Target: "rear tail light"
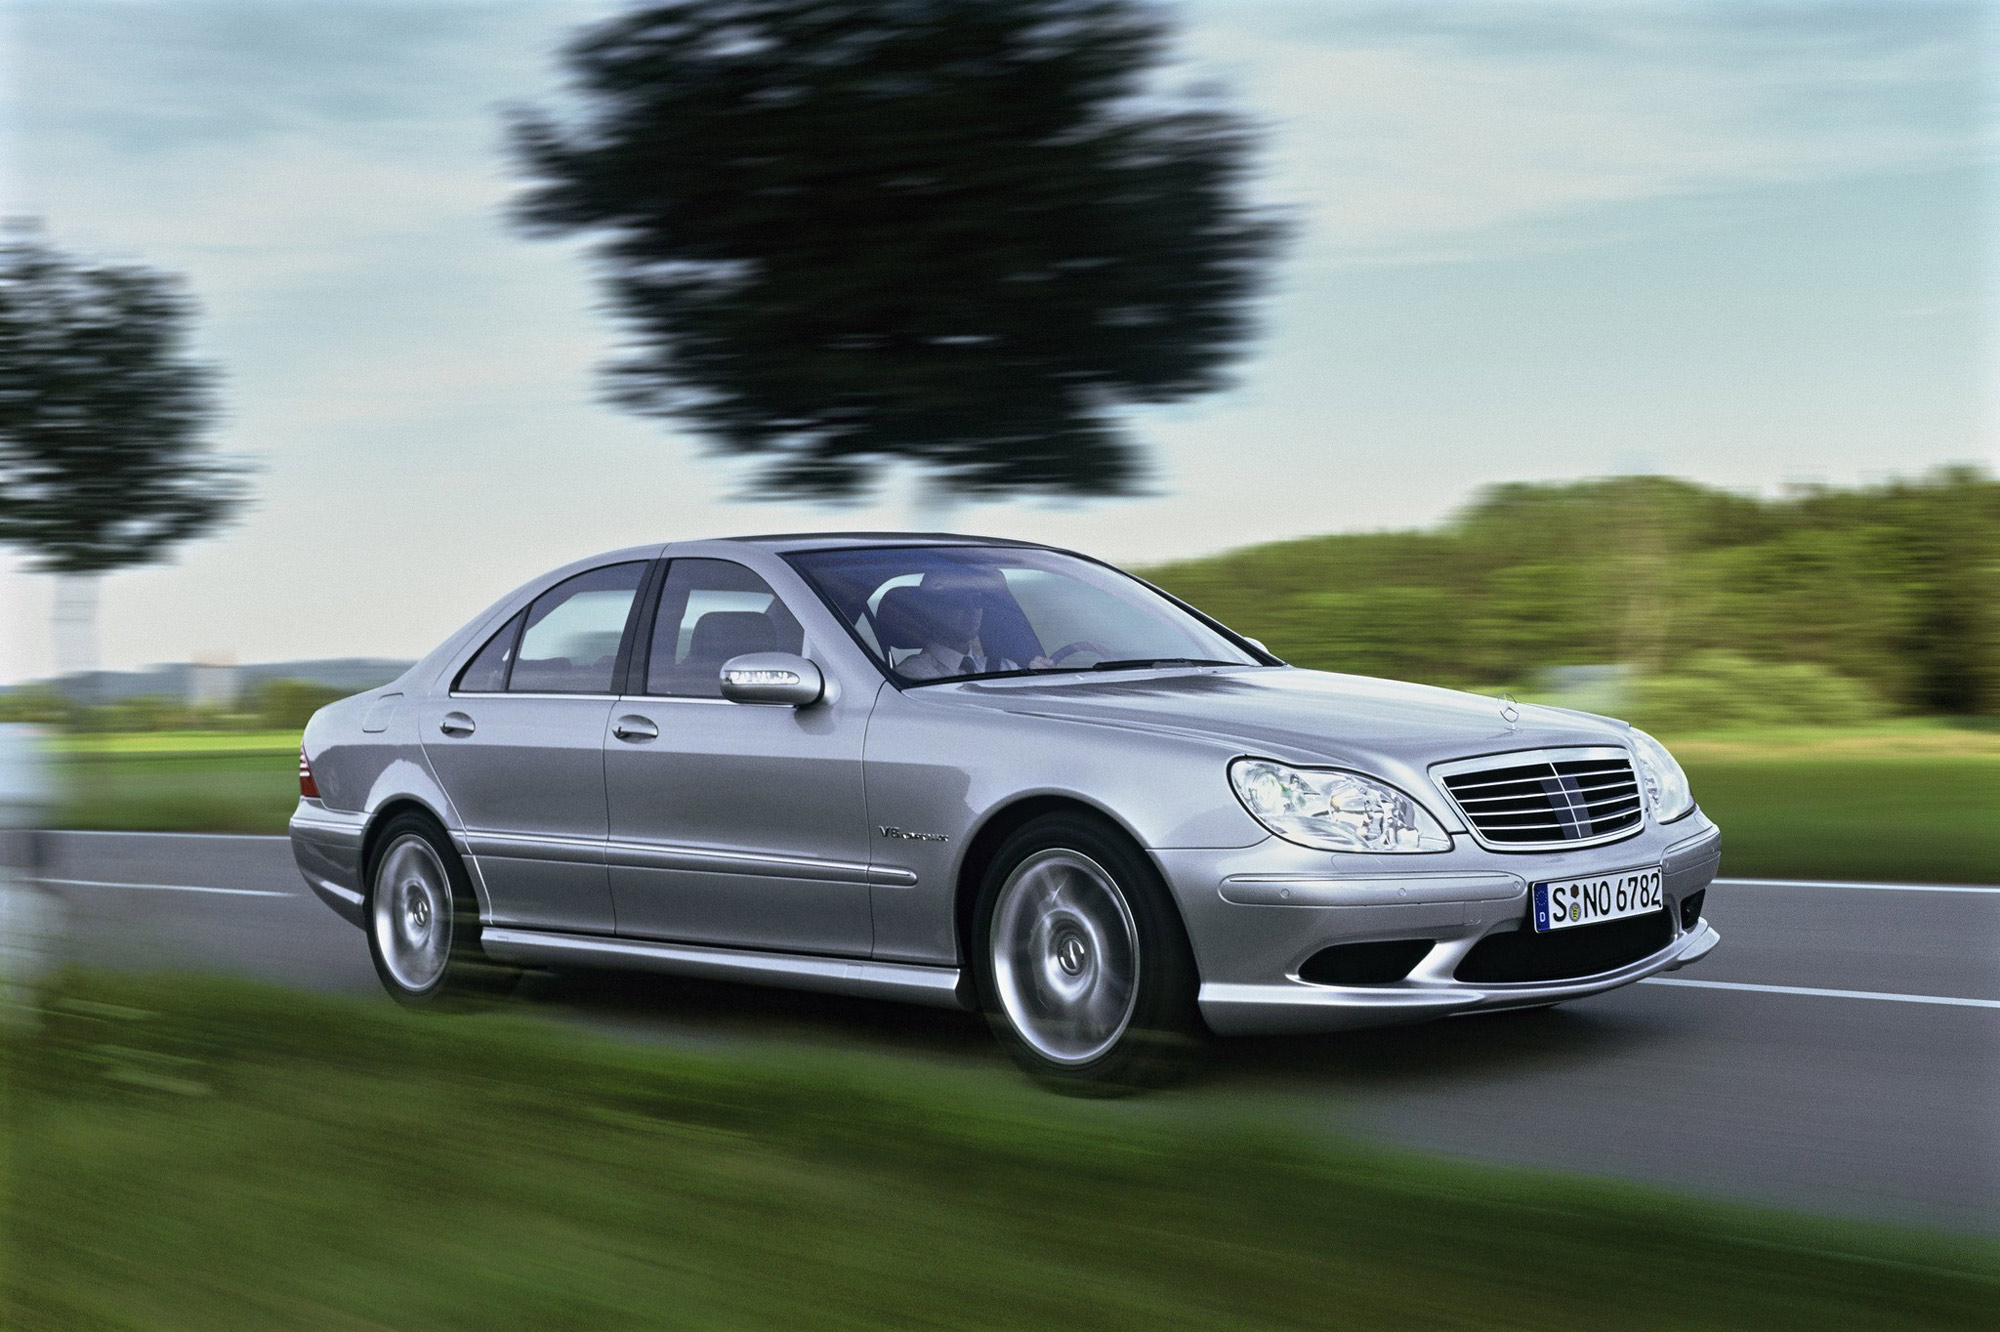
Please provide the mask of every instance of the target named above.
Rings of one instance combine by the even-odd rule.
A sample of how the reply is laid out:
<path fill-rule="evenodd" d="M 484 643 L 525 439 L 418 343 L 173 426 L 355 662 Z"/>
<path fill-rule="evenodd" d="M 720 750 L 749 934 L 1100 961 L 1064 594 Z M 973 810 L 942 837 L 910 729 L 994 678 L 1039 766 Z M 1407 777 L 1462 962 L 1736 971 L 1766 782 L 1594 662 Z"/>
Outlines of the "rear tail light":
<path fill-rule="evenodd" d="M 302 744 L 300 752 L 298 775 L 300 792 L 302 797 L 319 798 L 320 793 Z"/>

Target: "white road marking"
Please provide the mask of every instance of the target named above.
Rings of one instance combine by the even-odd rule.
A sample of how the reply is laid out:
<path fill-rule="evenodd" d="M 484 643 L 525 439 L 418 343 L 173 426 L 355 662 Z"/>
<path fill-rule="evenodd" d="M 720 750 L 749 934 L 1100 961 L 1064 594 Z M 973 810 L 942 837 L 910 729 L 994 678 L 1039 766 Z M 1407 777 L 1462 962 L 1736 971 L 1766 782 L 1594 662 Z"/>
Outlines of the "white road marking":
<path fill-rule="evenodd" d="M 1874 882 L 1765 879 L 1745 878 L 1718 878 L 1712 882 L 1721 886 L 1832 888 L 1880 891 L 2000 895 L 2000 886 L 1919 884 L 1878 883 Z"/>
<path fill-rule="evenodd" d="M 198 885 L 129 882 L 58 878 L 42 878 L 39 882 L 53 885 L 104 888 L 116 888 L 266 897 L 292 897 L 298 894 L 283 891 L 246 889 Z"/>
<path fill-rule="evenodd" d="M 1644 978 L 1640 983 L 1646 984 L 1818 997 L 1827 997 L 1991 1009 L 2000 1009 L 2000 1000 L 1922 995 L 1893 992 L 1878 992 L 1661 977 Z"/>

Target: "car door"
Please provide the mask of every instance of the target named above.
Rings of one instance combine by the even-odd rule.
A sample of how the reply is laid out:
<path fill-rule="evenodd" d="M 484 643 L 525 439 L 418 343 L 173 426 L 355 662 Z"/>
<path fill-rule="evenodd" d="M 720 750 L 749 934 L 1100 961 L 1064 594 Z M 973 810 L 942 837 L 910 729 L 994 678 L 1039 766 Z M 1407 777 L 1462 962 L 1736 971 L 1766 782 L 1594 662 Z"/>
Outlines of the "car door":
<path fill-rule="evenodd" d="M 716 559 L 676 559 L 668 565 L 651 625 L 636 641 L 631 694 L 618 700 L 605 735 L 605 769 L 610 818 L 609 875 L 620 934 L 726 946 L 866 956 L 873 947 L 861 751 L 874 690 L 834 690 L 832 699 L 804 708 L 732 703 L 720 697 L 719 670 L 725 660 L 748 651 L 803 651 L 801 623 L 762 577 L 742 563 Z"/>
<path fill-rule="evenodd" d="M 580 573 L 545 591 L 497 632 L 460 672 L 449 695 L 432 698 L 422 722 L 425 750 L 463 825 L 463 834 L 487 894 L 493 923 L 578 932 L 612 933 L 616 922 L 602 853 L 608 825 L 602 740 L 615 697 L 615 682 L 631 636 L 634 605 L 650 564 L 633 560 Z"/>

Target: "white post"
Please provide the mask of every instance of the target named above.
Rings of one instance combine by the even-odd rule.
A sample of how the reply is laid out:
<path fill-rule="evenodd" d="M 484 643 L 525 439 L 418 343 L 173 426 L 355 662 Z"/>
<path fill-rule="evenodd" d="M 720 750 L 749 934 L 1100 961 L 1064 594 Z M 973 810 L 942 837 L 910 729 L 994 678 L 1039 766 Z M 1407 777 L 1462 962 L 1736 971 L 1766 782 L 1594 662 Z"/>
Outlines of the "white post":
<path fill-rule="evenodd" d="M 0 1023 L 35 1024 L 37 988 L 56 962 L 62 930 L 61 903 L 39 883 L 40 867 L 30 852 L 36 843 L 37 830 L 45 826 L 50 792 L 40 733 L 32 726 L 0 724 Z"/>

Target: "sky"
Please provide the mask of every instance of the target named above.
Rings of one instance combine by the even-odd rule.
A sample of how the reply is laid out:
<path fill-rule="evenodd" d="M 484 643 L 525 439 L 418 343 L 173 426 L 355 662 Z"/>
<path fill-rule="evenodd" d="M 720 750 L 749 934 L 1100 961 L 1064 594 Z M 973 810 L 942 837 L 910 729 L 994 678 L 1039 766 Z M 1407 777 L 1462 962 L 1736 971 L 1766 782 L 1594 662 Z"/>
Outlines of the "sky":
<path fill-rule="evenodd" d="M 1434 524 L 1490 483 L 1654 471 L 1763 494 L 1797 482 L 1852 484 L 1996 457 L 1994 8 L 1928 3 L 1378 3 L 1188 0 L 1168 83 L 1216 86 L 1265 131 L 1256 197 L 1289 212 L 1297 227 L 1232 388 L 1132 418 L 1155 463 L 1147 494 L 1130 500 L 959 505 L 951 528 L 1055 542 L 1135 564 L 1298 535 Z M 672 427 L 606 406 L 596 370 L 615 343 L 583 245 L 530 240 L 508 226 L 503 108 L 557 95 L 556 49 L 574 30 L 624 6 L 590 0 L 15 0 L 0 7 L 0 212 L 36 217 L 65 249 L 180 272 L 201 304 L 200 348 L 226 375 L 219 449 L 254 463 L 255 506 L 226 533 L 105 581 L 100 614 L 102 664 L 418 655 L 512 586 L 568 559 L 629 544 L 740 532 L 908 526 L 918 512 L 912 478 L 898 474 L 869 502 L 836 508 L 745 501 L 751 478 Z M 0 551 L 0 684 L 51 671 L 51 582 Z"/>

